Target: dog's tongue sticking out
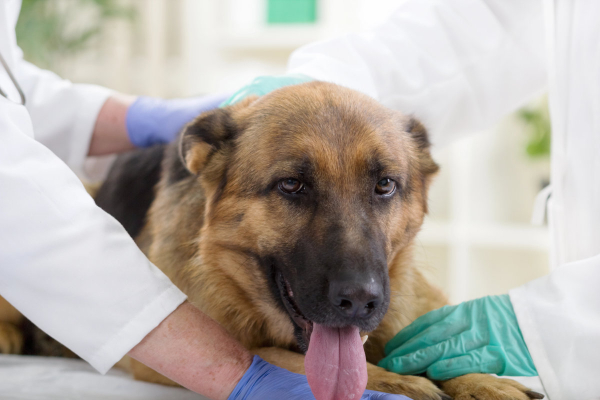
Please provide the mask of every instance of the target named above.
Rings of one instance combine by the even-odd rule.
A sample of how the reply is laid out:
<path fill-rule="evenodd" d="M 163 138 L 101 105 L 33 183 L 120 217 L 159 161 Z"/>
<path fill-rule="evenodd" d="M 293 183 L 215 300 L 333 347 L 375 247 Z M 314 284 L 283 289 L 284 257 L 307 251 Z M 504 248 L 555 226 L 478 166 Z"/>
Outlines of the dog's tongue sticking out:
<path fill-rule="evenodd" d="M 329 328 L 318 324 L 314 324 L 305 361 L 305 370 L 308 382 L 316 400 L 356 400 L 360 399 L 366 387 L 367 381 L 366 359 L 358 327 L 336 328 Z"/>

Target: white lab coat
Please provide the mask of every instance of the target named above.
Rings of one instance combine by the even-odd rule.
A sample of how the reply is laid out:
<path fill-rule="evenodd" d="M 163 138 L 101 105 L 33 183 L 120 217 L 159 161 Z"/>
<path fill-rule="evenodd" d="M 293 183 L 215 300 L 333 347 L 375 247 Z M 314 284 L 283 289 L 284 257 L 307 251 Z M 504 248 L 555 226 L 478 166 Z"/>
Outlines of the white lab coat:
<path fill-rule="evenodd" d="M 141 252 L 119 223 L 97 207 L 71 169 L 80 171 L 87 153 L 97 114 L 110 93 L 107 89 L 90 85 L 76 85 L 24 62 L 16 43 L 14 29 L 20 7 L 20 0 L 0 0 L 0 51 L 26 94 L 26 108 L 0 96 L 0 294 L 43 330 L 67 346 L 101 372 L 106 371 L 185 300 L 185 296 Z M 15 101 L 19 97 L 5 70 L 0 65 L 0 87 Z"/>
<path fill-rule="evenodd" d="M 370 32 L 350 35 L 309 45 L 296 51 L 289 61 L 289 72 L 305 74 L 314 78 L 334 82 L 365 92 L 391 108 L 414 114 L 428 125 L 434 145 L 447 142 L 462 134 L 488 127 L 504 115 L 516 109 L 548 87 L 553 131 L 551 180 L 553 189 L 548 211 L 550 221 L 552 273 L 509 292 L 523 335 L 550 400 L 600 399 L 600 224 L 600 2 L 595 0 L 418 0 L 408 0 L 384 24 Z"/>

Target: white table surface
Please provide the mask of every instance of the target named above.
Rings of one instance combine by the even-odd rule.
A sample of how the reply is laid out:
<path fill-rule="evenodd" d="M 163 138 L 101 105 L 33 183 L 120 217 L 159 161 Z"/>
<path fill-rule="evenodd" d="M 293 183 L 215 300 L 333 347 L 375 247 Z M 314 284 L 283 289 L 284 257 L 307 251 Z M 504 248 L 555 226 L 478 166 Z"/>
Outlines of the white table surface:
<path fill-rule="evenodd" d="M 85 362 L 80 360 L 59 358 L 5 355 L 0 355 L 0 399 L 5 400 L 143 400 L 206 400 L 201 396 L 182 388 L 170 387 L 133 380 L 127 372 L 116 368 L 111 369 L 105 376 L 101 375 Z"/>
<path fill-rule="evenodd" d="M 206 400 L 205 398 L 182 388 L 169 387 L 134 380 L 127 372 L 117 368 L 113 368 L 104 376 L 98 373 L 84 361 L 71 359 L 44 357 L 0 355 L 0 400 L 7 400 L 157 400 Z M 538 377 L 519 377 L 514 379 L 536 391 L 544 393 L 541 382 Z"/>

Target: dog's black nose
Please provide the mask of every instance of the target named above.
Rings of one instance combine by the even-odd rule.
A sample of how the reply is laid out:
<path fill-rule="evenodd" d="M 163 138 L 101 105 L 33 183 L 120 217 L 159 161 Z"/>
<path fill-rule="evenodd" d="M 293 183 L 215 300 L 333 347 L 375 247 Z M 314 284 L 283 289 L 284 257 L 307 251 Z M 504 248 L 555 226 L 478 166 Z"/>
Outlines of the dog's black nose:
<path fill-rule="evenodd" d="M 368 318 L 377 307 L 383 303 L 383 293 L 381 285 L 371 279 L 367 283 L 356 281 L 331 281 L 329 287 L 329 298 L 335 309 L 343 316 L 348 318 Z"/>

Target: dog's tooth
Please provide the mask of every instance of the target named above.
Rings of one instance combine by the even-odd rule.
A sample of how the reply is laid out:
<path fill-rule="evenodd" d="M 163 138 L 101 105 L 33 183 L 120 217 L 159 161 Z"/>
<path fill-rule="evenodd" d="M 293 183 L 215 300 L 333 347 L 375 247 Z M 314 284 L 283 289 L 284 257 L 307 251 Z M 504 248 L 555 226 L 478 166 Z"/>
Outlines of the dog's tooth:
<path fill-rule="evenodd" d="M 363 346 L 366 342 L 368 338 L 368 335 L 365 335 L 361 337 L 362 342 Z"/>

